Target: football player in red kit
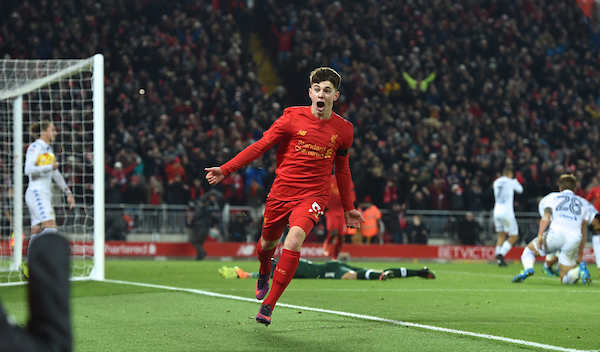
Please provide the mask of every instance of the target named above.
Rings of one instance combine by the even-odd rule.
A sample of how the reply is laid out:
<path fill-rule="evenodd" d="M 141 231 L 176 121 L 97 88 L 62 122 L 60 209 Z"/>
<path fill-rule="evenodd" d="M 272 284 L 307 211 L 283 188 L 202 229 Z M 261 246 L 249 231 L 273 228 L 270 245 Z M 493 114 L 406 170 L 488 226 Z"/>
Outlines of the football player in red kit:
<path fill-rule="evenodd" d="M 278 143 L 276 177 L 268 195 L 264 214 L 262 234 L 257 244 L 257 256 L 260 262 L 260 273 L 256 287 L 256 296 L 259 300 L 270 294 L 263 301 L 256 318 L 257 322 L 267 325 L 271 323 L 271 315 L 277 301 L 291 280 L 298 266 L 301 247 L 307 235 L 322 215 L 327 206 L 330 190 L 330 176 L 334 167 L 345 215 L 346 226 L 359 229 L 364 220 L 359 211 L 355 209 L 351 197 L 351 178 L 348 153 L 353 141 L 353 125 L 339 115 L 332 111 L 333 103 L 338 99 L 341 76 L 333 69 L 326 67 L 320 67 L 311 72 L 309 94 L 312 104 L 308 106 L 286 108 L 283 113 L 264 134 L 262 138 L 246 148 L 228 162 L 218 167 L 205 168 L 207 181 L 212 185 L 219 183 L 224 177 L 250 163 Z M 269 281 L 271 270 L 271 258 L 278 242 L 285 228 L 289 223 L 289 231 L 284 243 L 282 254 L 274 270 L 273 277 L 273 285 L 269 293 Z"/>
<path fill-rule="evenodd" d="M 334 260 L 338 259 L 340 253 L 347 234 L 344 211 L 337 182 L 335 175 L 332 175 L 330 185 L 330 195 L 328 207 L 325 212 L 326 225 L 328 233 L 323 245 L 323 252 L 325 256 L 329 256 Z M 356 197 L 352 185 L 351 190 L 351 198 L 354 203 Z"/>

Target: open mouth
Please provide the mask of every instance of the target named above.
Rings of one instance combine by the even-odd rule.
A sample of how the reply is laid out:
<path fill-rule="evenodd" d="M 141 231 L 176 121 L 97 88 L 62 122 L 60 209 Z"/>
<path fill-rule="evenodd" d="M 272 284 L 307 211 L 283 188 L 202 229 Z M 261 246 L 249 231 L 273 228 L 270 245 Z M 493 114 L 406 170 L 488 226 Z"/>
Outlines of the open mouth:
<path fill-rule="evenodd" d="M 325 103 L 321 101 L 317 102 L 317 107 L 319 108 L 323 108 L 325 105 Z"/>

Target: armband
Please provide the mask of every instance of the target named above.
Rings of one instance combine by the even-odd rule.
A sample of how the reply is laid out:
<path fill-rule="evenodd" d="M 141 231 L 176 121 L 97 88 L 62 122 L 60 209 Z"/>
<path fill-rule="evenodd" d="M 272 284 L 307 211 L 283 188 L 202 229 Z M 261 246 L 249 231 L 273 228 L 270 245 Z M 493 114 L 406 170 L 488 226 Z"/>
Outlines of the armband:
<path fill-rule="evenodd" d="M 337 155 L 340 156 L 347 156 L 349 151 L 349 149 L 346 149 L 342 150 L 338 149 L 337 151 Z"/>

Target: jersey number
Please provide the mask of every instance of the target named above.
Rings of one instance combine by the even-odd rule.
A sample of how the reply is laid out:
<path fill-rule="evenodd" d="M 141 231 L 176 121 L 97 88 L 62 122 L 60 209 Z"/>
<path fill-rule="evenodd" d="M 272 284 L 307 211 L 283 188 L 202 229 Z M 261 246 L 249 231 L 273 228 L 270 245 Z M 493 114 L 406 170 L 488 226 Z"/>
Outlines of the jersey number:
<path fill-rule="evenodd" d="M 560 196 L 556 198 L 564 198 L 564 200 L 556 206 L 556 211 L 569 211 L 574 214 L 576 215 L 580 215 L 582 210 L 582 204 L 580 200 L 576 198 L 572 198 L 568 196 Z M 568 205 L 566 204 L 569 203 Z"/>

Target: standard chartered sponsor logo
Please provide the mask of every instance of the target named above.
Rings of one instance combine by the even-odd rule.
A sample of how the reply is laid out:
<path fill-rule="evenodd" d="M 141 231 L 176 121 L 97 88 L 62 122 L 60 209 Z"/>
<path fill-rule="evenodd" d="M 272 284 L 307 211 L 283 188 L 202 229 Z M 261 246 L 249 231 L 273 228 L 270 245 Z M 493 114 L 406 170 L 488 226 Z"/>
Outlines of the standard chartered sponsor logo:
<path fill-rule="evenodd" d="M 314 144 L 306 143 L 300 140 L 295 146 L 295 150 L 305 154 L 322 158 L 331 158 L 333 154 L 333 149 L 316 145 Z"/>

